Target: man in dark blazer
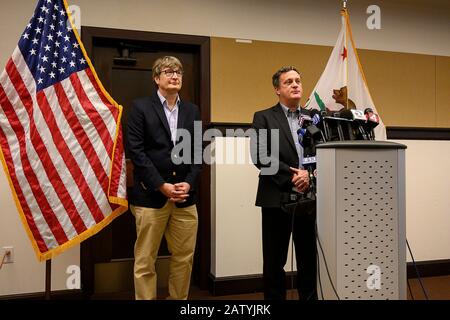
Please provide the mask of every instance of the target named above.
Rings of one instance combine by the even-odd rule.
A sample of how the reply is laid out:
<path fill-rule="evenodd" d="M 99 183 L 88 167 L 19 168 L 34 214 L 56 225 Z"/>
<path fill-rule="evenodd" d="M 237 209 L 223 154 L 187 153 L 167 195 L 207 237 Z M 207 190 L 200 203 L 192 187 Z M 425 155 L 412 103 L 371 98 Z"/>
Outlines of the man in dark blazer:
<path fill-rule="evenodd" d="M 151 97 L 134 100 L 128 118 L 128 148 L 131 160 L 134 166 L 134 185 L 130 194 L 130 208 L 136 220 L 137 239 L 135 245 L 135 254 L 134 277 L 136 299 L 157 299 L 157 279 L 155 264 L 162 237 L 165 235 L 170 253 L 169 282 L 169 299 L 188 299 L 191 273 L 197 233 L 198 219 L 196 207 L 196 195 L 195 184 L 201 169 L 201 164 L 194 164 L 194 153 L 202 150 L 194 149 L 194 134 L 194 121 L 200 121 L 200 114 L 197 105 L 181 100 L 178 94 L 182 85 L 183 68 L 181 63 L 176 57 L 166 56 L 156 60 L 153 66 L 153 78 L 158 89 L 156 94 Z M 180 164 L 176 157 L 184 158 L 182 153 L 178 154 L 171 152 L 179 142 L 187 143 L 179 138 L 181 130 L 193 137 L 188 143 L 191 147 L 189 160 Z"/>
<path fill-rule="evenodd" d="M 294 66 L 280 68 L 272 77 L 273 86 L 280 101 L 275 106 L 255 113 L 252 126 L 258 132 L 257 139 L 252 138 L 252 148 L 258 148 L 258 157 L 253 159 L 256 166 L 261 169 L 256 200 L 256 206 L 262 207 L 262 229 L 263 263 L 264 295 L 265 299 L 286 299 L 286 280 L 284 267 L 286 263 L 291 233 L 294 241 L 297 266 L 297 288 L 300 299 L 316 299 L 316 266 L 315 223 L 313 215 L 306 215 L 299 201 L 294 214 L 290 209 L 309 190 L 309 176 L 308 171 L 302 169 L 303 148 L 299 140 L 298 130 L 300 127 L 299 120 L 301 113 L 310 113 L 300 107 L 300 101 L 303 92 L 300 74 Z M 276 174 L 265 174 L 264 169 L 275 162 L 279 166 Z M 279 152 L 272 150 L 273 143 L 278 143 Z M 278 132 L 279 141 L 271 141 L 277 136 L 270 133 Z M 265 130 L 269 131 L 267 135 L 261 134 Z"/>

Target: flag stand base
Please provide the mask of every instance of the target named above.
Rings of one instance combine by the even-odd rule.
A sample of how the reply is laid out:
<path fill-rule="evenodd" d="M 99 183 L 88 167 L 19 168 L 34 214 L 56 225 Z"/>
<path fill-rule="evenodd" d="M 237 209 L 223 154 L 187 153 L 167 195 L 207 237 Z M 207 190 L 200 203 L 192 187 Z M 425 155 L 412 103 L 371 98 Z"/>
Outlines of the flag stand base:
<path fill-rule="evenodd" d="M 45 284 L 45 300 L 50 300 L 51 298 L 51 259 L 47 260 L 46 261 L 46 267 Z"/>

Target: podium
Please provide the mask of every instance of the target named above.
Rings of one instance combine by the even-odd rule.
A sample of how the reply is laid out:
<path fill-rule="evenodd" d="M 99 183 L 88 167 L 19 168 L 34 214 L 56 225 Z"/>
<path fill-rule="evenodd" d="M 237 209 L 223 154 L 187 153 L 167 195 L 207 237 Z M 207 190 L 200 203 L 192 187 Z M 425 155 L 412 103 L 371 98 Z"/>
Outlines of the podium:
<path fill-rule="evenodd" d="M 327 300 L 337 299 L 344 300 L 399 300 L 407 299 L 405 204 L 405 145 L 390 142 L 372 141 L 341 141 L 324 143 L 317 146 L 317 240 L 318 262 L 318 297 Z"/>

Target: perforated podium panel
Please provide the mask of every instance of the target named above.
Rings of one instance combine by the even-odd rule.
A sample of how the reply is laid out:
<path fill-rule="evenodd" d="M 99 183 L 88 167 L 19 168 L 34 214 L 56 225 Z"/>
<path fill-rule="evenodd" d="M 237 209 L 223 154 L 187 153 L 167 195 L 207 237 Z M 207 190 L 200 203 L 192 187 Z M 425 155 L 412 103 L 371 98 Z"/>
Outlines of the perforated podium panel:
<path fill-rule="evenodd" d="M 388 142 L 364 141 L 346 141 L 321 144 L 317 150 L 317 218 L 319 263 L 318 292 L 325 299 L 337 299 L 337 295 L 341 300 L 356 299 L 406 299 L 406 247 L 405 224 L 405 192 L 404 145 Z"/>

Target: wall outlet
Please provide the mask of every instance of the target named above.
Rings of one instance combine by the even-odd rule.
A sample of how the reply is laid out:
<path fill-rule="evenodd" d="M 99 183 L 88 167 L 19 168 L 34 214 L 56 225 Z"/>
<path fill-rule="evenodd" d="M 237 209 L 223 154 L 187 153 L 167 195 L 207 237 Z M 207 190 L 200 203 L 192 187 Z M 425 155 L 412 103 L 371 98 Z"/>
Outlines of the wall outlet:
<path fill-rule="evenodd" d="M 14 261 L 14 248 L 10 246 L 6 247 L 3 247 L 1 251 L 1 255 L 0 257 L 4 257 L 2 256 L 6 253 L 4 252 L 10 251 L 10 254 L 6 256 L 4 260 L 4 264 L 13 263 Z"/>

